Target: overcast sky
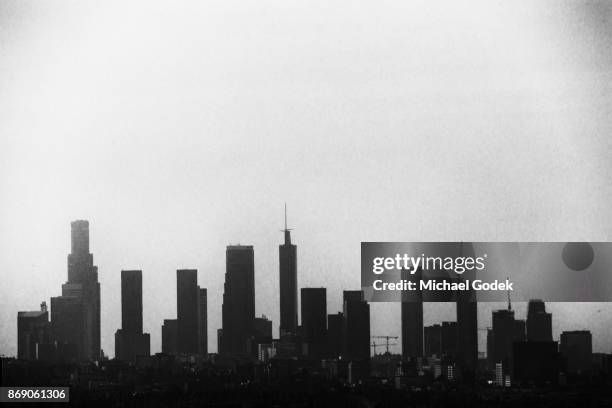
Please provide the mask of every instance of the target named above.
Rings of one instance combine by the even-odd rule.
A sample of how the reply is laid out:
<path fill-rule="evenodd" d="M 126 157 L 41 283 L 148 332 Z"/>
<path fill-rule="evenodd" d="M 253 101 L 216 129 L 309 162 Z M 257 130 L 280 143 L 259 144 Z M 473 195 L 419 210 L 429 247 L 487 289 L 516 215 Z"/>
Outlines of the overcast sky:
<path fill-rule="evenodd" d="M 66 281 L 70 220 L 89 219 L 92 248 L 102 287 L 102 348 L 114 356 L 114 333 L 120 324 L 120 269 L 143 269 L 145 331 L 151 332 L 152 352 L 161 351 L 161 320 L 176 317 L 176 268 L 198 268 L 200 285 L 209 289 L 209 350 L 216 352 L 225 266 L 225 246 L 231 243 L 254 244 L 256 269 L 256 313 L 269 316 L 278 331 L 278 244 L 282 242 L 283 202 L 287 202 L 294 241 L 298 246 L 298 286 L 327 286 L 328 314 L 341 309 L 341 290 L 360 288 L 359 251 L 361 241 L 521 241 L 612 240 L 612 3 L 604 1 L 421 1 L 259 1 L 177 2 L 1 1 L 0 12 L 0 354 L 16 355 L 16 311 L 37 309 L 40 302 L 61 294 L 61 284 Z M 595 350 L 612 352 L 612 304 L 556 304 L 547 306 L 553 313 L 555 338 L 561 330 L 591 328 Z M 372 305 L 372 335 L 399 335 L 399 304 Z M 427 305 L 425 323 L 454 318 L 454 305 Z M 479 327 L 489 327 L 492 304 L 479 306 Z M 524 317 L 525 305 L 517 305 L 519 315 Z"/>

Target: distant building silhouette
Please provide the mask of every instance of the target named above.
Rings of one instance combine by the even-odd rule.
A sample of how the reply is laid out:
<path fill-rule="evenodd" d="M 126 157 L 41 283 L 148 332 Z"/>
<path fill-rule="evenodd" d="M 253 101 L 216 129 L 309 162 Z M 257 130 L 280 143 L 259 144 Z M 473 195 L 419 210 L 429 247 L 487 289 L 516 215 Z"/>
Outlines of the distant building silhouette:
<path fill-rule="evenodd" d="M 425 356 L 429 357 L 434 355 L 438 356 L 442 356 L 442 326 L 439 324 L 435 324 L 433 325 L 424 327 L 424 338 Z"/>
<path fill-rule="evenodd" d="M 222 328 L 219 334 L 219 353 L 248 354 L 251 348 L 249 342 L 252 335 L 255 315 L 254 263 L 254 252 L 252 246 L 228 246 L 226 250 L 226 269 L 222 310 Z"/>
<path fill-rule="evenodd" d="M 198 325 L 199 323 L 198 332 L 198 353 L 204 355 L 208 354 L 208 328 L 207 305 L 207 288 L 199 288 L 198 309 Z"/>
<path fill-rule="evenodd" d="M 448 356 L 455 356 L 457 348 L 457 322 L 442 322 L 441 333 L 441 354 Z"/>
<path fill-rule="evenodd" d="M 362 361 L 369 360 L 370 356 L 370 305 L 364 300 L 363 291 L 359 290 L 355 291 L 343 291 L 344 338 L 343 351 L 342 355 L 343 359 Z"/>
<path fill-rule="evenodd" d="M 294 341 L 293 337 L 296 335 L 298 318 L 297 316 L 298 310 L 297 283 L 297 246 L 291 243 L 290 229 L 287 228 L 287 214 L 285 205 L 285 216 L 284 241 L 283 245 L 279 245 L 279 282 L 280 304 L 280 338 L 282 342 L 287 337 L 290 341 Z"/>
<path fill-rule="evenodd" d="M 100 356 L 100 287 L 97 267 L 93 265 L 93 256 L 89 251 L 89 222 L 84 220 L 79 220 L 71 223 L 71 252 L 68 256 L 68 280 L 62 287 L 62 296 L 51 298 L 51 314 L 52 330 L 55 340 L 69 348 L 73 347 L 76 351 L 73 357 L 80 361 L 91 360 L 98 360 Z"/>
<path fill-rule="evenodd" d="M 148 333 L 143 333 L 143 313 L 142 290 L 142 271 L 138 270 L 121 270 L 121 294 L 122 316 L 122 327 L 115 332 L 115 353 L 116 359 L 124 361 L 135 361 L 137 356 L 150 356 L 150 337 Z"/>
<path fill-rule="evenodd" d="M 308 356 L 319 357 L 325 355 L 327 328 L 327 313 L 326 292 L 326 288 L 301 288 L 301 298 L 302 340 L 306 345 L 306 353 Z"/>
<path fill-rule="evenodd" d="M 560 341 L 559 350 L 566 359 L 567 365 L 567 371 L 570 373 L 584 373 L 592 369 L 592 336 L 590 331 L 583 330 L 585 331 L 565 331 L 560 334 Z"/>
<path fill-rule="evenodd" d="M 18 359 L 31 360 L 39 359 L 38 349 L 40 345 L 51 343 L 51 337 L 49 315 L 47 308 L 46 303 L 42 302 L 40 311 L 22 311 L 18 312 L 17 327 L 18 340 L 17 345 L 18 350 L 17 355 Z"/>
<path fill-rule="evenodd" d="M 178 353 L 185 353 L 194 354 L 198 353 L 198 339 L 199 335 L 198 328 L 198 318 L 199 312 L 198 307 L 199 291 L 197 283 L 197 270 L 192 269 L 177 270 L 177 318 L 178 340 Z"/>
<path fill-rule="evenodd" d="M 528 304 L 527 321 L 527 325 L 526 329 L 528 341 L 552 341 L 552 314 L 545 311 L 545 303 L 541 300 L 530 300 Z"/>
<path fill-rule="evenodd" d="M 401 305 L 402 357 L 405 360 L 413 359 L 422 357 L 424 352 L 423 345 L 424 330 L 423 325 L 423 302 L 420 290 L 413 292 L 415 299 L 408 301 L 402 301 Z M 422 272 L 419 268 L 412 277 L 408 271 L 404 270 L 401 271 L 402 279 L 410 279 L 415 282 L 419 282 L 422 277 Z"/>
<path fill-rule="evenodd" d="M 171 354 L 176 354 L 178 351 L 178 323 L 176 319 L 165 319 L 162 328 L 162 353 Z"/>
<path fill-rule="evenodd" d="M 457 348 L 455 358 L 464 378 L 475 375 L 478 361 L 478 344 L 477 305 L 473 290 L 464 290 L 457 293 L 456 309 L 457 317 Z M 461 243 L 459 253 L 462 256 L 475 256 L 473 245 Z M 470 279 L 470 272 L 465 272 L 459 280 Z"/>
<path fill-rule="evenodd" d="M 345 328 L 344 315 L 341 311 L 337 313 L 328 315 L 327 349 L 325 354 L 331 358 L 337 358 L 342 355 L 344 340 L 346 336 L 345 333 Z"/>

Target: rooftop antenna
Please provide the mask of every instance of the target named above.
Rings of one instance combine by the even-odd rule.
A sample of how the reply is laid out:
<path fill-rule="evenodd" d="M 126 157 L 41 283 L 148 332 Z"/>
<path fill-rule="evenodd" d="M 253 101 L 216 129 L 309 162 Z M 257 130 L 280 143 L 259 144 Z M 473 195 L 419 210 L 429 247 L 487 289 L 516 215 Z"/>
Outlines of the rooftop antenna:
<path fill-rule="evenodd" d="M 511 290 L 507 289 L 508 308 L 509 311 L 512 310 L 511 306 L 510 291 Z M 509 277 L 506 278 L 509 280 Z"/>
<path fill-rule="evenodd" d="M 285 241 L 285 245 L 287 245 L 291 244 L 291 242 L 290 231 L 292 230 L 287 227 L 287 205 L 285 201 L 284 206 L 284 229 L 280 231 L 284 232 Z"/>

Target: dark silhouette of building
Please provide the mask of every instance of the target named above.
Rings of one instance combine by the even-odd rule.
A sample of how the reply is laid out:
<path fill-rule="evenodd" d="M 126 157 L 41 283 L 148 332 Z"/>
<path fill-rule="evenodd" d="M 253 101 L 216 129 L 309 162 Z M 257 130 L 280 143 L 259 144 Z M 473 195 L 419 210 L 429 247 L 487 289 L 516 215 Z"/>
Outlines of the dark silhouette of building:
<path fill-rule="evenodd" d="M 420 290 L 410 294 L 414 296 L 411 301 L 402 301 L 401 306 L 402 354 L 403 360 L 406 360 L 423 357 L 423 302 Z M 401 271 L 402 279 L 412 280 L 418 283 L 421 280 L 422 272 L 419 268 L 412 277 L 409 272 L 404 270 Z"/>
<path fill-rule="evenodd" d="M 560 361 L 557 346 L 557 342 L 527 341 L 529 342 L 517 342 L 513 343 L 513 377 L 515 382 L 540 385 L 547 383 L 556 383 L 558 379 L 560 368 Z"/>
<path fill-rule="evenodd" d="M 446 356 L 452 356 L 456 355 L 457 345 L 457 322 L 442 322 L 441 333 L 441 353 Z"/>
<path fill-rule="evenodd" d="M 267 318 L 267 317 L 263 315 L 260 317 L 256 317 L 254 320 L 253 333 L 252 340 L 250 344 L 251 352 L 252 357 L 259 357 L 260 345 L 266 345 L 271 347 L 273 341 L 272 328 L 272 321 Z"/>
<path fill-rule="evenodd" d="M 509 309 L 503 309 L 492 312 L 492 342 L 493 340 L 492 350 L 493 354 L 489 356 L 490 360 L 489 365 L 494 365 L 498 363 L 502 363 L 505 371 L 509 373 L 512 360 L 512 353 L 515 331 L 515 326 L 514 311 Z"/>
<path fill-rule="evenodd" d="M 178 340 L 178 353 L 185 353 L 194 354 L 198 353 L 199 343 L 198 321 L 199 309 L 198 310 L 199 289 L 197 283 L 197 270 L 192 269 L 177 270 L 177 318 Z"/>
<path fill-rule="evenodd" d="M 325 354 L 327 327 L 327 315 L 326 292 L 326 288 L 301 288 L 301 316 L 302 322 L 301 326 L 302 332 L 302 340 L 306 345 L 306 355 L 319 357 Z"/>
<path fill-rule="evenodd" d="M 219 353 L 248 354 L 250 349 L 249 341 L 252 335 L 255 315 L 254 263 L 254 255 L 253 246 L 228 246 L 226 250 L 226 269 L 222 309 L 222 328 L 219 334 Z"/>
<path fill-rule="evenodd" d="M 567 371 L 570 373 L 584 373 L 592 369 L 592 338 L 591 331 L 565 331 L 560 334 L 560 341 L 559 350 L 566 360 L 567 364 Z"/>
<path fill-rule="evenodd" d="M 162 328 L 162 353 L 170 354 L 174 354 L 178 352 L 178 325 L 176 319 L 165 319 Z"/>
<path fill-rule="evenodd" d="M 75 358 L 82 361 L 89 360 L 98 360 L 100 356 L 100 290 L 97 267 L 93 265 L 93 256 L 89 251 L 89 222 L 84 220 L 78 220 L 71 223 L 71 252 L 68 256 L 68 280 L 62 287 L 62 296 L 51 298 L 51 317 L 53 338 L 61 344 L 68 345 L 73 345 L 76 352 Z"/>
<path fill-rule="evenodd" d="M 291 342 L 297 333 L 298 311 L 297 288 L 297 247 L 291 243 L 290 229 L 287 228 L 287 213 L 285 204 L 285 227 L 283 231 L 284 235 L 284 244 L 279 246 L 279 282 L 280 304 L 280 338 L 282 342 L 287 336 Z"/>
<path fill-rule="evenodd" d="M 456 307 L 457 319 L 457 346 L 455 358 L 462 375 L 466 380 L 475 376 L 478 363 L 478 341 L 477 310 L 477 303 L 473 290 L 464 290 L 457 293 Z M 475 257 L 474 249 L 472 244 L 460 243 L 459 256 Z M 467 271 L 458 279 L 460 281 L 473 279 L 473 272 Z"/>
<path fill-rule="evenodd" d="M 19 359 L 30 360 L 34 360 L 39 359 L 38 349 L 40 345 L 51 343 L 51 336 L 49 318 L 46 303 L 42 302 L 40 311 L 22 311 L 18 312 L 17 326 L 18 342 L 18 351 L 17 355 Z"/>
<path fill-rule="evenodd" d="M 345 327 L 344 316 L 342 312 L 328 315 L 328 322 L 327 345 L 326 355 L 331 358 L 337 358 L 341 356 L 345 337 Z"/>
<path fill-rule="evenodd" d="M 121 329 L 117 330 L 115 336 L 115 353 L 116 359 L 124 361 L 135 361 L 137 356 L 150 356 L 150 337 L 148 333 L 143 333 L 143 313 L 142 290 L 142 271 L 138 270 L 121 270 L 121 294 L 122 316 L 122 325 Z"/>
<path fill-rule="evenodd" d="M 198 329 L 199 333 L 198 340 L 198 352 L 203 355 L 208 354 L 208 335 L 207 302 L 207 288 L 199 288 L 198 309 L 198 321 L 199 325 Z"/>
<path fill-rule="evenodd" d="M 425 356 L 429 357 L 434 355 L 438 356 L 442 355 L 442 326 L 439 324 L 435 324 L 433 325 L 424 327 L 424 336 Z"/>
<path fill-rule="evenodd" d="M 370 356 L 370 306 L 364 299 L 363 292 L 360 290 L 356 291 L 343 291 L 344 338 L 343 351 L 342 355 L 343 359 L 361 361 L 369 360 Z"/>
<path fill-rule="evenodd" d="M 545 311 L 545 303 L 541 300 L 530 300 L 528 304 L 527 325 L 526 329 L 528 341 L 552 341 L 552 314 Z"/>

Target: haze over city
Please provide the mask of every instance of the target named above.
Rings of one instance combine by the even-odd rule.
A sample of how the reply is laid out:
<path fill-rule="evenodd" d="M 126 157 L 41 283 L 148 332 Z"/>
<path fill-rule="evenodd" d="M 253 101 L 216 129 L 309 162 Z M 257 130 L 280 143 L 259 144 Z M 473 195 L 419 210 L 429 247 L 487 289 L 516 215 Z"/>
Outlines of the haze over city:
<path fill-rule="evenodd" d="M 327 287 L 328 314 L 341 309 L 342 289 L 359 289 L 359 246 L 362 241 L 607 241 L 612 233 L 611 132 L 612 37 L 609 2 L 592 2 L 577 8 L 572 2 L 481 2 L 478 13 L 464 14 L 459 3 L 379 4 L 359 7 L 350 2 L 301 4 L 290 2 L 191 4 L 172 8 L 162 3 L 125 4 L 84 2 L 71 7 L 6 1 L 0 7 L 0 220 L 0 354 L 16 355 L 16 311 L 37 309 L 40 302 L 58 294 L 66 278 L 66 257 L 70 250 L 70 221 L 83 218 L 90 221 L 91 248 L 101 281 L 102 347 L 107 355 L 114 355 L 114 333 L 120 324 L 120 270 L 143 269 L 144 331 L 151 333 L 151 352 L 160 351 L 162 320 L 176 317 L 176 269 L 197 267 L 200 286 L 208 288 L 209 351 L 217 351 L 215 330 L 219 328 L 226 244 L 254 245 L 256 314 L 269 316 L 278 332 L 278 245 L 282 243 L 283 203 L 287 201 L 293 242 L 298 246 L 298 287 Z M 594 351 L 612 352 L 612 307 L 606 304 L 549 304 L 555 339 L 561 330 L 591 329 Z M 372 335 L 399 335 L 399 304 L 372 304 Z M 454 304 L 425 306 L 425 324 L 454 319 Z M 491 310 L 500 304 L 479 304 L 479 328 L 490 325 Z M 525 317 L 525 304 L 515 304 L 517 316 Z"/>

